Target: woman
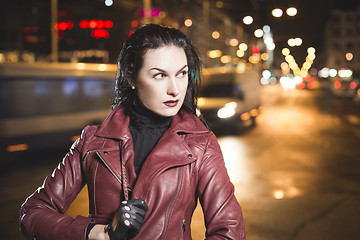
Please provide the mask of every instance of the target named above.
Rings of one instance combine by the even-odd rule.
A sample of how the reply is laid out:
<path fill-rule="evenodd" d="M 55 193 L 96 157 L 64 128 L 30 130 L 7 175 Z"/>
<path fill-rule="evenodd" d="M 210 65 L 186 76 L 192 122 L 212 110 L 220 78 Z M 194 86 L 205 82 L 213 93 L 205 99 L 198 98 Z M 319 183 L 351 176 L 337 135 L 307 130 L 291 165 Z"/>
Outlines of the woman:
<path fill-rule="evenodd" d="M 40 239 L 191 239 L 190 223 L 198 198 L 204 212 L 207 239 L 245 239 L 245 234 L 241 209 L 234 195 L 234 188 L 229 179 L 216 138 L 204 125 L 196 115 L 196 93 L 200 79 L 201 63 L 195 48 L 184 34 L 175 29 L 148 24 L 135 31 L 124 45 L 119 57 L 113 110 L 100 126 L 89 126 L 84 129 L 81 136 L 74 144 L 61 163 L 38 190 L 26 200 L 21 209 L 21 229 L 26 237 Z M 89 216 L 74 218 L 62 215 L 86 183 L 89 193 Z"/>

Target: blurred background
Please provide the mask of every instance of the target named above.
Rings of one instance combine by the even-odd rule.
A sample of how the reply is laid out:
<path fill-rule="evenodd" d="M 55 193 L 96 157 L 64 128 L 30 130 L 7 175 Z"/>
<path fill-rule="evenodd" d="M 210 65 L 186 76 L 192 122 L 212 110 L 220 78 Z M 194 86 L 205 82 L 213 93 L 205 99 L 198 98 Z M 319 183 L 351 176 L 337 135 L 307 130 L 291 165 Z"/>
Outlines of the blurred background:
<path fill-rule="evenodd" d="M 204 115 L 219 140 L 230 177 L 235 187 L 236 196 L 243 209 L 247 236 L 249 240 L 294 239 L 360 239 L 359 221 L 360 173 L 360 2 L 356 0 L 278 0 L 85 0 L 72 1 L 66 0 L 32 1 L 2 1 L 0 11 L 0 158 L 2 166 L 0 170 L 0 228 L 4 239 L 23 239 L 18 226 L 19 208 L 27 197 L 36 190 L 62 159 L 73 142 L 78 138 L 82 128 L 89 124 L 100 124 L 108 113 L 112 101 L 117 57 L 124 42 L 138 26 L 151 22 L 176 28 L 186 33 L 198 48 L 204 65 L 203 82 L 198 103 L 200 112 Z M 85 187 L 65 215 L 87 215 L 88 201 Z M 192 239 L 205 239 L 205 229 L 201 209 L 197 207 L 192 224 Z"/>

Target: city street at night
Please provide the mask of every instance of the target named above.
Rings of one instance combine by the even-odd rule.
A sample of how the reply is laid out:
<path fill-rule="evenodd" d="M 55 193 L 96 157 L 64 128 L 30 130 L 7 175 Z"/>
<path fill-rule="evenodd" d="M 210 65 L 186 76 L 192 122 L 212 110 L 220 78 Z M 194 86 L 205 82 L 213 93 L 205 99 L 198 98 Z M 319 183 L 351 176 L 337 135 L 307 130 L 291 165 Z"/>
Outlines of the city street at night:
<path fill-rule="evenodd" d="M 244 240 L 244 226 L 247 240 L 360 240 L 360 0 L 305 0 L 299 1 L 273 0 L 49 0 L 2 1 L 0 9 L 0 172 L 0 240 L 43 239 L 106 239 L 121 235 L 125 238 L 151 240 L 225 239 Z M 240 209 L 236 201 L 240 203 L 244 222 L 242 226 Z"/>
<path fill-rule="evenodd" d="M 235 194 L 243 209 L 247 240 L 311 240 L 360 239 L 359 219 L 360 209 L 359 203 L 360 199 L 360 150 L 358 146 L 360 141 L 360 108 L 347 99 L 334 97 L 326 87 L 314 90 L 284 89 L 279 85 L 262 86 L 262 99 L 263 109 L 257 120 L 257 126 L 239 135 L 226 135 L 218 134 L 218 140 L 221 146 L 230 178 L 235 186 Z M 24 200 L 42 184 L 44 178 L 51 173 L 66 152 L 63 148 L 49 152 L 35 153 L 20 152 L 7 158 L 0 171 L 0 189 L 2 196 L 0 202 L 1 215 L 0 220 L 2 239 L 23 239 L 19 230 L 18 221 L 20 206 Z M 87 193 L 83 190 L 66 214 L 73 216 L 79 214 L 87 216 Z M 204 227 L 200 208 L 198 207 L 193 218 L 192 227 L 192 236 L 195 240 L 204 239 Z"/>

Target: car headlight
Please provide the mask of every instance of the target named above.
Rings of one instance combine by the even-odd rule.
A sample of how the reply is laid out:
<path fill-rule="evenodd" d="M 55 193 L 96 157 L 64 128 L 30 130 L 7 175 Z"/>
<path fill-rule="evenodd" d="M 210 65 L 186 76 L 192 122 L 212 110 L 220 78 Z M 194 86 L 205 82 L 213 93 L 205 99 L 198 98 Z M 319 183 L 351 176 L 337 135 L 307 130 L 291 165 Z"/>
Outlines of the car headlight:
<path fill-rule="evenodd" d="M 224 104 L 226 105 L 222 108 L 218 110 L 217 115 L 218 117 L 223 119 L 225 118 L 229 118 L 233 116 L 234 116 L 236 111 L 235 110 L 237 106 L 238 105 L 234 102 L 229 102 L 231 103 Z"/>

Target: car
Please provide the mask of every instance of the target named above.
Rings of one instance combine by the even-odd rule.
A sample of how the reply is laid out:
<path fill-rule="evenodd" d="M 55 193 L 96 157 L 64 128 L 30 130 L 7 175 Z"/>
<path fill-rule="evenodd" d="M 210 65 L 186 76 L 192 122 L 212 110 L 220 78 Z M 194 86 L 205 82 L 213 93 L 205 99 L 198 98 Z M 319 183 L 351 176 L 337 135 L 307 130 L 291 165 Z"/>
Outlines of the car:
<path fill-rule="evenodd" d="M 336 78 L 332 79 L 332 84 L 331 88 L 334 95 L 338 97 L 351 98 L 356 94 L 356 89 L 359 84 L 359 80 L 354 78 L 344 79 L 339 78 Z"/>
<path fill-rule="evenodd" d="M 260 81 L 261 77 L 260 72 L 253 70 L 242 72 L 235 70 L 208 69 L 204 71 L 203 82 L 203 86 L 201 87 L 200 96 L 198 103 L 199 109 L 202 114 L 209 125 L 210 129 L 214 131 L 214 132 L 230 130 L 235 133 L 242 132 L 245 128 L 255 126 L 256 122 L 256 117 L 259 113 L 261 109 L 260 98 L 260 91 L 261 85 Z"/>

